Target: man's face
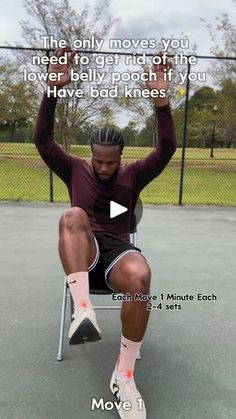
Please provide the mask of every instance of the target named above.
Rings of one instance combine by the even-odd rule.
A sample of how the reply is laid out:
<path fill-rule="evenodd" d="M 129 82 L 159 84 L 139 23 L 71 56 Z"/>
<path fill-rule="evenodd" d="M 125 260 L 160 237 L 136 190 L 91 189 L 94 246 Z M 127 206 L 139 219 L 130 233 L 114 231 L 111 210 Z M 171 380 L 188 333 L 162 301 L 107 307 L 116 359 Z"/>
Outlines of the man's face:
<path fill-rule="evenodd" d="M 98 144 L 94 144 L 92 148 L 92 163 L 95 170 L 97 174 L 102 181 L 107 181 L 111 178 L 118 168 L 120 164 L 121 157 L 120 152 L 120 148 L 118 145 L 110 146 L 105 146 Z"/>

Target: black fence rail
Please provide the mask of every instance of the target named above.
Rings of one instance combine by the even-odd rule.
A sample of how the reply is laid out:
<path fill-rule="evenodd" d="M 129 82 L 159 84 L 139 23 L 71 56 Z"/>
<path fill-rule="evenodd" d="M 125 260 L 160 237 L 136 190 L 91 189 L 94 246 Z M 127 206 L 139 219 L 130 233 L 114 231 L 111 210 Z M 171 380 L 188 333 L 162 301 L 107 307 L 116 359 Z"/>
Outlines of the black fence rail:
<path fill-rule="evenodd" d="M 231 58 L 196 56 L 197 63 L 191 64 L 187 58 L 181 65 L 175 65 L 170 91 L 170 101 L 176 129 L 178 149 L 165 171 L 145 188 L 141 196 L 143 202 L 153 204 L 194 205 L 236 205 L 236 112 L 235 81 L 236 58 Z M 80 89 L 84 92 L 82 97 L 63 97 L 58 101 L 55 128 L 55 138 L 66 151 L 90 161 L 89 139 L 96 126 L 107 125 L 115 126 L 122 130 L 126 145 L 124 151 L 123 159 L 124 163 L 144 158 L 156 144 L 155 127 L 152 98 L 130 97 L 128 91 L 139 94 L 146 84 L 130 75 L 143 73 L 142 66 L 134 62 L 133 55 L 129 53 L 78 51 L 80 72 L 90 76 L 90 80 L 74 80 L 69 87 L 74 92 Z M 0 200 L 16 200 L 62 202 L 68 201 L 68 192 L 63 182 L 49 171 L 39 156 L 32 140 L 36 116 L 45 87 L 45 82 L 42 75 L 48 70 L 45 57 L 49 57 L 51 51 L 42 49 L 0 47 L 0 195 Z M 105 58 L 109 56 L 114 58 L 112 64 Z M 73 78 L 79 77 L 75 66 Z M 100 72 L 103 76 L 101 82 L 96 74 Z M 146 54 L 147 60 L 151 63 L 151 55 Z M 91 97 L 91 85 L 93 88 L 92 95 L 99 97 Z M 109 92 L 110 97 L 105 96 L 105 92 Z M 112 85 L 111 74 L 114 80 Z"/>

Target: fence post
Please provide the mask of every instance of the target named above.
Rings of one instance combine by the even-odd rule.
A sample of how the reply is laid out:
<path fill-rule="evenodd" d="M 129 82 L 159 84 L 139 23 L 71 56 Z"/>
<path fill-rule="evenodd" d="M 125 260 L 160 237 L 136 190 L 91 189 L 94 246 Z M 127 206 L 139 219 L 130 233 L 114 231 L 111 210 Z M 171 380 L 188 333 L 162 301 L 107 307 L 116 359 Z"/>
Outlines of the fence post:
<path fill-rule="evenodd" d="M 49 188 L 50 196 L 49 198 L 51 203 L 55 202 L 54 201 L 54 197 L 53 194 L 54 196 L 53 177 L 53 173 L 51 169 L 49 169 Z M 50 51 L 48 49 L 46 52 L 46 55 L 49 59 L 49 55 Z M 47 64 L 47 71 L 48 73 L 49 64 Z"/>
<path fill-rule="evenodd" d="M 53 185 L 53 173 L 51 169 L 49 169 L 49 180 L 50 196 L 50 202 L 52 203 L 54 202 L 54 198 L 53 194 L 54 190 Z"/>
<path fill-rule="evenodd" d="M 191 66 L 188 59 L 187 73 L 186 90 L 185 103 L 184 124 L 183 140 L 182 144 L 182 148 L 181 169 L 180 178 L 179 199 L 179 206 L 183 206 L 182 198 L 183 200 L 183 191 L 184 179 L 185 159 L 185 153 L 187 141 L 187 130 L 188 114 L 189 94 L 189 83 L 190 85 L 189 78 L 190 70 Z"/>

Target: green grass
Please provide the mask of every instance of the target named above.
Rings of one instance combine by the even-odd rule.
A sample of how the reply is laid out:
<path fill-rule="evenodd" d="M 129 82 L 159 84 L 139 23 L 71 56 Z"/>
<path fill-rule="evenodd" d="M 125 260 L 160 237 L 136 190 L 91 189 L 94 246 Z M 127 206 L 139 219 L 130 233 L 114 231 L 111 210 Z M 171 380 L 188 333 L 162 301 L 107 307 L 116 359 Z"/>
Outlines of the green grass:
<path fill-rule="evenodd" d="M 236 149 L 215 149 L 213 159 L 209 159 L 210 149 L 186 149 L 186 163 L 183 193 L 183 204 L 194 205 L 209 205 L 236 206 Z M 0 200 L 49 201 L 49 171 L 40 158 L 33 144 L 0 144 Z M 173 159 L 163 173 L 146 187 L 141 195 L 142 203 L 147 204 L 178 204 L 181 157 L 181 149 L 178 149 Z M 54 175 L 54 202 L 68 202 L 68 192 L 63 182 Z M 149 148 L 133 148 L 125 147 L 124 162 L 139 158 L 143 158 L 152 150 Z M 84 158 L 90 158 L 90 150 L 88 146 L 72 146 L 72 152 Z"/>
<path fill-rule="evenodd" d="M 183 192 L 183 204 L 188 205 L 208 205 L 231 206 L 236 206 L 236 196 L 235 192 L 236 188 L 236 175 L 232 173 L 219 173 L 218 171 L 210 169 L 195 169 L 187 168 L 185 174 Z M 144 204 L 178 204 L 179 196 L 179 181 L 180 173 L 178 169 L 171 168 L 171 165 L 157 178 L 146 187 L 141 194 L 141 199 Z"/>
<path fill-rule="evenodd" d="M 0 156 L 38 156 L 37 150 L 34 144 L 30 143 L 0 143 Z M 131 159 L 144 158 L 153 148 L 147 147 L 124 147 L 124 158 Z M 210 153 L 210 149 L 197 148 L 186 148 L 186 159 L 203 160 L 209 159 Z M 214 149 L 214 158 L 209 160 L 236 160 L 236 149 L 219 149 Z M 75 154 L 83 158 L 90 158 L 91 151 L 90 146 L 84 145 L 71 145 L 71 154 Z M 182 153 L 182 149 L 178 148 L 173 158 L 178 160 L 181 159 Z"/>

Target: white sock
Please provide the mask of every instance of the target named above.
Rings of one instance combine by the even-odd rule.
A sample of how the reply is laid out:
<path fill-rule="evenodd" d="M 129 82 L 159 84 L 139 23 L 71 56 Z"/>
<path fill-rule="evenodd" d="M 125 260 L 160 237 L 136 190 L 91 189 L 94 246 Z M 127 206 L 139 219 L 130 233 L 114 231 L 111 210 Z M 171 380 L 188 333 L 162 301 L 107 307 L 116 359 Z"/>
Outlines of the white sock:
<path fill-rule="evenodd" d="M 75 310 L 77 310 L 80 308 L 85 308 L 92 307 L 92 304 L 89 297 L 89 285 L 88 272 L 86 271 L 84 272 L 76 272 L 71 274 L 67 276 L 67 280 L 74 304 Z"/>
<path fill-rule="evenodd" d="M 137 356 L 139 353 L 142 342 L 143 341 L 137 342 L 135 342 L 125 338 L 122 334 L 121 339 L 120 353 L 118 361 L 117 368 L 118 373 L 125 373 L 129 375 L 127 376 L 132 376 L 133 374 L 134 369 Z"/>

